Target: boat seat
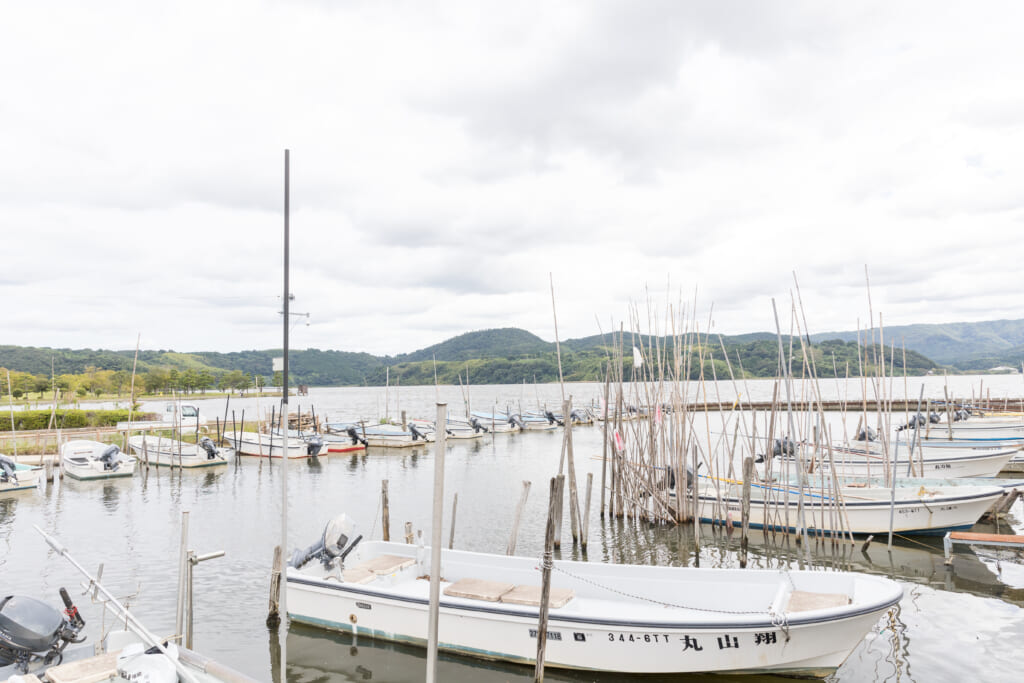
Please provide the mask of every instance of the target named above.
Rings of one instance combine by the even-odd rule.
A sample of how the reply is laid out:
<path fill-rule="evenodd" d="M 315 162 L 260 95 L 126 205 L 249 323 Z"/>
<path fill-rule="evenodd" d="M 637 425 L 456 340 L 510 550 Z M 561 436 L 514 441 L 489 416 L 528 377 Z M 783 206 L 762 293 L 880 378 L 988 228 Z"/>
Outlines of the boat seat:
<path fill-rule="evenodd" d="M 510 591 L 502 595 L 500 601 L 505 603 L 540 607 L 541 602 L 541 587 L 529 585 L 517 585 Z M 551 587 L 548 600 L 548 607 L 554 609 L 561 608 L 574 598 L 574 593 L 572 589 Z"/>
<path fill-rule="evenodd" d="M 77 683 L 81 681 L 102 681 L 112 679 L 117 675 L 117 657 L 119 653 L 115 652 L 63 664 L 47 669 L 46 674 L 47 679 L 53 683 Z"/>
<path fill-rule="evenodd" d="M 481 600 L 491 602 L 498 602 L 502 596 L 514 589 L 514 584 L 471 578 L 463 578 L 445 588 L 444 594 L 449 596 Z"/>
<path fill-rule="evenodd" d="M 376 575 L 387 575 L 413 565 L 416 562 L 414 558 L 385 554 L 373 558 L 353 567 L 350 571 L 361 569 L 371 572 Z"/>
<path fill-rule="evenodd" d="M 354 567 L 356 568 L 342 570 L 342 576 L 345 583 L 358 584 L 363 584 L 368 583 L 376 579 L 378 575 L 371 571 L 362 567 Z"/>
<path fill-rule="evenodd" d="M 786 609 L 786 613 L 809 611 L 850 605 L 852 601 L 849 596 L 843 593 L 823 593 L 804 591 L 794 591 L 790 593 Z"/>

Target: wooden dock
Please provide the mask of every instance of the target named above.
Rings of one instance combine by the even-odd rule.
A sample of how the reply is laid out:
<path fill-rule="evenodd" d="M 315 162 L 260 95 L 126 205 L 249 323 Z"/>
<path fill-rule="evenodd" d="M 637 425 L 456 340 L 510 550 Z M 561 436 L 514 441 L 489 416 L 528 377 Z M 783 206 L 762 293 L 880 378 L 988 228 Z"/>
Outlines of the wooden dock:
<path fill-rule="evenodd" d="M 945 565 L 952 566 L 952 544 L 981 545 L 1012 548 L 1018 550 L 1024 550 L 1024 535 L 992 534 L 954 531 L 946 533 L 943 541 L 945 558 Z"/>

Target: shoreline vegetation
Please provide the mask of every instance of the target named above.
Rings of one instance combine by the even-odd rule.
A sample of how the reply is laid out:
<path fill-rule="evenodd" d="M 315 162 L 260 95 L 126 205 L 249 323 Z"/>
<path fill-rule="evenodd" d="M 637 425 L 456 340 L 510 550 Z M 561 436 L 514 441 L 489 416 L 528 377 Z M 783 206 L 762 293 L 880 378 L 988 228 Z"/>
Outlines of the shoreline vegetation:
<path fill-rule="evenodd" d="M 274 390 L 281 385 L 280 373 L 270 372 L 274 358 L 282 355 L 280 350 L 184 353 L 162 350 L 126 351 L 56 349 L 0 345 L 0 401 L 28 399 L 34 394 L 42 400 L 70 403 L 88 398 L 118 401 L 131 394 L 140 397 L 213 397 Z M 361 386 L 552 383 L 559 381 L 559 357 L 555 345 L 519 328 L 504 328 L 465 333 L 419 351 L 391 356 L 313 349 L 290 351 L 291 386 L 328 387 Z M 1020 371 L 1024 357 L 1024 320 L 948 325 L 918 325 L 887 329 L 885 344 L 873 344 L 868 330 L 782 338 L 783 344 L 792 349 L 792 368 L 817 367 L 820 377 L 875 376 L 880 358 L 890 375 L 965 374 Z M 692 360 L 688 378 L 733 376 L 737 379 L 775 378 L 785 374 L 779 366 L 778 337 L 767 333 L 727 336 L 693 333 L 684 342 Z M 624 375 L 632 376 L 634 357 L 655 365 L 655 374 L 674 374 L 674 368 L 657 366 L 673 339 L 636 333 L 570 339 L 561 343 L 561 373 L 565 381 L 602 381 L 611 358 L 622 357 Z M 921 348 L 934 352 L 935 361 Z M 810 363 L 802 358 L 806 347 Z"/>

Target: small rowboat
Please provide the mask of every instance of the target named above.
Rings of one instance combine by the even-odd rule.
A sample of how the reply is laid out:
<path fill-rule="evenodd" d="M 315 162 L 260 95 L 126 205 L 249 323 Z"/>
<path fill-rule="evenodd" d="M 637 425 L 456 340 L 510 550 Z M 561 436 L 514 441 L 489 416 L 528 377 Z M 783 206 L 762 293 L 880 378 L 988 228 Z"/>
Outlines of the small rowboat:
<path fill-rule="evenodd" d="M 553 566 L 545 662 L 547 667 L 618 673 L 661 674 L 702 672 L 789 673 L 823 677 L 835 670 L 884 614 L 902 598 L 902 588 L 890 579 L 848 572 L 708 569 L 556 561 Z M 295 622 L 382 639 L 422 645 L 426 644 L 431 566 L 429 549 L 380 541 L 351 541 L 351 524 L 343 515 L 329 523 L 319 543 L 295 554 L 287 567 L 287 601 L 289 617 Z M 439 649 L 487 659 L 533 664 L 536 653 L 541 572 L 537 559 L 442 549 Z"/>

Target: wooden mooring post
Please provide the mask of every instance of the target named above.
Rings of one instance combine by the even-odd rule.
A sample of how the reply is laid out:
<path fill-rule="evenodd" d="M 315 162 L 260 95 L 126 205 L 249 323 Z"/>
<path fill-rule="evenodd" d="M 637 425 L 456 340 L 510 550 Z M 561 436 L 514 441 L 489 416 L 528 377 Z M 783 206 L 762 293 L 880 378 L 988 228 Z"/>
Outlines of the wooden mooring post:
<path fill-rule="evenodd" d="M 741 546 L 739 558 L 739 562 L 740 568 L 746 568 L 748 557 L 748 539 L 750 512 L 751 483 L 753 478 L 754 468 L 753 458 L 748 456 L 743 459 L 743 469 L 741 509 Z"/>
<path fill-rule="evenodd" d="M 559 475 L 551 479 L 549 491 L 549 505 L 545 538 L 545 544 L 542 565 L 542 580 L 537 633 L 537 648 L 534 677 L 535 683 L 541 683 L 544 678 L 544 665 L 549 609 L 549 605 L 551 582 L 551 573 L 553 566 L 553 550 L 557 510 L 560 509 L 563 490 L 564 475 Z"/>
<path fill-rule="evenodd" d="M 279 545 L 274 548 L 270 587 L 270 592 L 268 614 L 266 621 L 266 626 L 270 629 L 277 629 L 281 622 L 279 610 L 279 601 L 280 597 L 283 555 L 281 546 Z"/>
<path fill-rule="evenodd" d="M 390 519 L 389 508 L 388 485 L 388 480 L 385 478 L 382 482 L 381 496 L 382 500 L 382 541 L 390 541 Z"/>

